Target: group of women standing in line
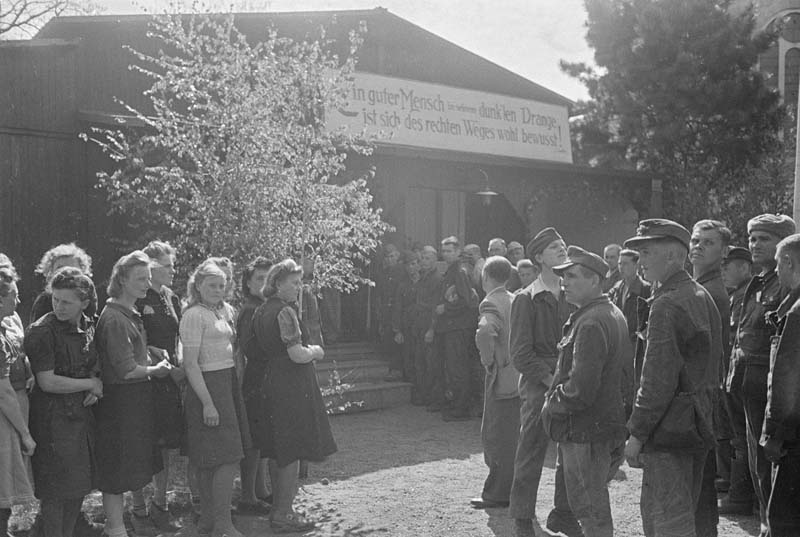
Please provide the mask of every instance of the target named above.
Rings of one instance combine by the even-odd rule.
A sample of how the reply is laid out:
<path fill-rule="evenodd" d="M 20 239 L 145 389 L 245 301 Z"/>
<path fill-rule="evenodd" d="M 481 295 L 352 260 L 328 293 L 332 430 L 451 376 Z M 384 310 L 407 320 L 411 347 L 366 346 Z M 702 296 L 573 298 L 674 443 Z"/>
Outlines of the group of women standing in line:
<path fill-rule="evenodd" d="M 293 511 L 299 460 L 319 461 L 336 451 L 312 361 L 323 358 L 323 348 L 310 343 L 296 306 L 302 287 L 302 268 L 290 259 L 273 264 L 259 257 L 244 270 L 242 280 L 243 303 L 239 316 L 226 300 L 232 287 L 233 265 L 225 258 L 210 258 L 199 265 L 189 279 L 184 305 L 170 289 L 175 271 L 175 250 L 166 243 L 154 241 L 144 249 L 123 256 L 114 265 L 107 289 L 109 298 L 98 318 L 90 258 L 76 245 L 61 245 L 46 253 L 39 268 L 48 284 L 33 306 L 35 319 L 24 334 L 17 312 L 16 273 L 9 259 L 0 257 L 0 345 L 0 536 L 5 536 L 11 505 L 32 499 L 25 455 L 31 456 L 35 496 L 41 500 L 41 524 L 45 537 L 71 537 L 85 494 L 100 489 L 106 518 L 104 533 L 109 537 L 126 537 L 122 494 L 133 491 L 131 523 L 137 536 L 179 529 L 170 521 L 166 497 L 171 449 L 180 448 L 188 455 L 190 488 L 200 496 L 199 534 L 240 537 L 231 519 L 231 499 L 237 464 L 242 477 L 241 513 L 265 513 L 269 507 L 260 500 L 266 496 L 266 473 L 272 480 L 271 526 L 275 533 L 311 530 L 314 524 Z M 155 490 L 149 506 L 145 505 L 143 489 L 152 480 Z M 27 419 L 28 373 L 35 376 Z"/>

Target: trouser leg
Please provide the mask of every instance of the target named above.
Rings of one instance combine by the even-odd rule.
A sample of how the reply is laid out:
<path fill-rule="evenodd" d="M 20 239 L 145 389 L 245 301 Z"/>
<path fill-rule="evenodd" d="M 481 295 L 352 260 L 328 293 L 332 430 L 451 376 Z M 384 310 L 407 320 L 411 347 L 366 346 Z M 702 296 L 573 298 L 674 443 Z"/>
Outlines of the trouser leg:
<path fill-rule="evenodd" d="M 716 452 L 712 449 L 708 453 L 703 469 L 700 493 L 695 511 L 695 526 L 697 537 L 717 537 L 717 527 L 719 520 L 716 486 L 715 487 L 716 473 Z"/>
<path fill-rule="evenodd" d="M 646 537 L 696 537 L 694 514 L 702 482 L 702 469 L 708 453 L 704 451 L 698 454 L 684 453 L 660 452 L 643 453 L 641 457 L 644 465 L 640 507 L 644 532 Z"/>
<path fill-rule="evenodd" d="M 759 443 L 761 435 L 766 407 L 768 366 L 748 364 L 746 367 L 742 385 L 742 392 L 747 428 L 747 441 L 750 472 L 759 506 L 760 517 L 762 528 L 767 528 L 766 512 L 771 490 L 772 471 L 771 464 L 766 458 L 763 449 Z"/>
<path fill-rule="evenodd" d="M 510 495 L 514 472 L 514 461 L 519 433 L 519 398 L 505 399 L 494 399 L 491 393 L 486 393 L 481 431 L 485 462 L 489 470 L 481 495 L 483 499 L 499 502 L 508 502 Z"/>
<path fill-rule="evenodd" d="M 565 486 L 570 506 L 581 527 L 584 537 L 613 537 L 613 525 L 607 483 L 607 479 L 612 463 L 612 451 L 613 447 L 609 441 L 579 444 L 567 442 L 559 444 L 563 460 Z"/>
<path fill-rule="evenodd" d="M 41 500 L 40 509 L 44 537 L 63 537 L 64 523 L 64 506 L 62 500 L 58 499 L 48 499 L 46 498 Z M 0 536 L 5 537 L 8 533 L 0 533 Z"/>
<path fill-rule="evenodd" d="M 514 460 L 514 474 L 510 497 L 509 515 L 513 518 L 526 519 L 536 519 L 536 506 L 538 489 L 549 440 L 543 428 L 540 417 L 546 388 L 542 383 L 530 383 L 523 379 L 520 385 L 521 402 L 520 417 L 520 433 Z"/>
<path fill-rule="evenodd" d="M 772 472 L 773 481 L 767 509 L 767 518 L 770 531 L 770 537 L 795 537 L 800 536 L 800 441 L 784 446 L 788 454 L 782 458 L 779 464 L 773 465 Z"/>
<path fill-rule="evenodd" d="M 731 429 L 731 444 L 732 452 L 730 482 L 728 493 L 728 502 L 735 504 L 752 504 L 755 499 L 755 493 L 749 469 L 746 420 L 741 393 L 726 393 L 725 396 Z"/>
<path fill-rule="evenodd" d="M 471 369 L 470 364 L 470 354 L 467 337 L 468 332 L 464 330 L 455 330 L 445 333 L 445 361 L 446 371 L 450 384 L 450 388 L 453 394 L 453 414 L 464 415 L 469 415 L 471 397 L 470 388 Z"/>
<path fill-rule="evenodd" d="M 75 498 L 63 500 L 62 515 L 62 537 L 73 537 L 76 522 L 81 514 L 81 509 L 83 501 L 83 498 Z"/>

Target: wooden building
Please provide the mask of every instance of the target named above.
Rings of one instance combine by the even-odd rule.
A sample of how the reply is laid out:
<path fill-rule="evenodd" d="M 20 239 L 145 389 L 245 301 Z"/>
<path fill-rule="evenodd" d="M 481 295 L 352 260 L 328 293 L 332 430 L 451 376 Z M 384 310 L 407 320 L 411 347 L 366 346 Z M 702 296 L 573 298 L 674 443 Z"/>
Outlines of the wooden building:
<path fill-rule="evenodd" d="M 599 251 L 607 242 L 618 242 L 631 235 L 641 214 L 659 215 L 659 182 L 641 174 L 573 165 L 569 140 L 568 99 L 445 40 L 381 8 L 358 11 L 252 14 L 236 15 L 236 26 L 253 41 L 264 37 L 272 26 L 280 35 L 296 38 L 313 37 L 322 24 L 346 55 L 348 32 L 364 20 L 368 30 L 360 55 L 350 113 L 330 121 L 357 127 L 360 122 L 382 124 L 392 137 L 380 141 L 373 156 L 348 159 L 349 170 L 376 169 L 374 195 L 387 220 L 398 229 L 389 239 L 400 244 L 437 244 L 444 236 L 455 235 L 486 248 L 489 239 L 496 236 L 525 243 L 541 227 L 556 225 L 568 242 Z M 103 193 L 94 188 L 96 171 L 113 165 L 94 147 L 78 138 L 93 125 L 113 126 L 123 111 L 118 99 L 146 112 L 149 105 L 142 93 L 150 82 L 127 68 L 136 60 L 126 46 L 153 54 L 157 45 L 146 37 L 149 16 L 135 16 L 61 17 L 51 20 L 34 40 L 0 43 L 0 216 L 4 232 L 0 236 L 0 249 L 14 259 L 23 274 L 23 300 L 30 302 L 34 267 L 41 253 L 58 242 L 75 240 L 94 256 L 96 281 L 103 282 L 119 252 L 115 238 L 136 235 L 134 224 L 108 215 Z M 489 188 L 496 196 L 478 196 Z"/>

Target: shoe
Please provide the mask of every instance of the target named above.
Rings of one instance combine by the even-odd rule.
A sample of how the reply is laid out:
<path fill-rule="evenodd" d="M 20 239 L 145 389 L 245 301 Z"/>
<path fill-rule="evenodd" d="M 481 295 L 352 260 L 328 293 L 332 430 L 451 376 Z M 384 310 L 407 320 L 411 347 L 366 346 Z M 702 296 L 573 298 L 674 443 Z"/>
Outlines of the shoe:
<path fill-rule="evenodd" d="M 531 519 L 514 519 L 514 537 L 536 537 Z"/>
<path fill-rule="evenodd" d="M 752 516 L 753 512 L 753 502 L 749 501 L 739 502 L 730 500 L 728 495 L 718 501 L 718 514 L 723 515 Z"/>
<path fill-rule="evenodd" d="M 157 529 L 148 515 L 139 515 L 134 511 L 130 511 L 130 520 L 134 533 L 139 537 L 155 537 L 159 534 Z"/>
<path fill-rule="evenodd" d="M 251 516 L 256 516 L 269 515 L 272 506 L 260 500 L 258 500 L 253 503 L 241 501 L 238 502 L 236 508 L 236 513 L 240 515 Z"/>
<path fill-rule="evenodd" d="M 577 520 L 572 513 L 560 511 L 553 509 L 549 514 L 546 523 L 546 529 L 551 532 L 556 533 L 562 533 L 568 537 L 584 537 L 582 530 Z"/>
<path fill-rule="evenodd" d="M 315 524 L 301 516 L 295 513 L 287 513 L 289 514 L 271 517 L 270 524 L 273 533 L 300 533 L 309 531 L 315 529 Z"/>
<path fill-rule="evenodd" d="M 454 411 L 448 411 L 442 413 L 442 419 L 446 422 L 452 422 L 469 421 L 472 417 L 467 413 L 462 413 Z"/>
<path fill-rule="evenodd" d="M 103 524 L 96 523 L 88 520 L 85 514 L 81 513 L 76 520 L 73 532 L 74 537 L 100 537 L 103 533 Z"/>
<path fill-rule="evenodd" d="M 487 500 L 479 497 L 470 500 L 470 505 L 475 509 L 505 508 L 509 507 L 509 502 L 507 501 L 504 502 L 500 501 Z"/>
<path fill-rule="evenodd" d="M 175 524 L 171 521 L 171 517 L 168 508 L 163 508 L 155 503 L 151 500 L 148 510 L 149 517 L 155 527 L 161 532 L 175 533 L 181 529 L 181 526 Z"/>

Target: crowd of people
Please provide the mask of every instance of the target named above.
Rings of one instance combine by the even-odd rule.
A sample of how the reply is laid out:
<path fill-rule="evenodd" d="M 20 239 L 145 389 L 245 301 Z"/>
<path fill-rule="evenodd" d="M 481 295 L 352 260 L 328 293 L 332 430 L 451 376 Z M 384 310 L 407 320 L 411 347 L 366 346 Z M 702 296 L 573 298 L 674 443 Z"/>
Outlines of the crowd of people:
<path fill-rule="evenodd" d="M 320 461 L 337 450 L 312 362 L 324 358 L 323 348 L 313 342 L 300 307 L 301 295 L 314 299 L 302 281 L 303 268 L 290 258 L 276 263 L 258 257 L 243 270 L 241 285 L 244 301 L 239 312 L 229 303 L 234 286 L 233 265 L 227 258 L 208 258 L 192 272 L 183 301 L 172 290 L 176 253 L 169 244 L 157 240 L 120 258 L 114 265 L 107 288 L 108 301 L 99 309 L 89 254 L 74 244 L 61 244 L 45 253 L 37 270 L 45 277 L 46 288 L 36 299 L 27 329 L 16 312 L 18 276 L 11 260 L 0 253 L 0 343 L 3 355 L 0 364 L 0 535 L 6 536 L 12 506 L 37 498 L 41 501 L 37 529 L 43 537 L 69 537 L 87 520 L 80 515 L 83 498 L 93 490 L 101 490 L 105 521 L 103 532 L 106 537 L 150 536 L 179 530 L 168 510 L 167 491 L 173 449 L 188 457 L 188 481 L 197 505 L 197 530 L 201 535 L 241 537 L 230 516 L 235 473 L 242 474 L 242 497 L 236 507 L 240 514 L 268 514 L 273 533 L 307 531 L 315 525 L 293 509 L 300 461 Z M 132 510 L 126 516 L 123 494 L 131 492 Z M 143 488 L 152 482 L 153 494 L 147 505 Z"/>
<path fill-rule="evenodd" d="M 555 228 L 542 229 L 528 244 L 524 258 L 521 245 L 493 238 L 484 259 L 479 245 L 461 246 L 456 236 L 443 239 L 440 252 L 430 246 L 402 253 L 391 245 L 386 249 L 385 275 L 379 282 L 384 347 L 393 357 L 389 379 L 413 382 L 413 403 L 441 412 L 446 422 L 482 415 L 481 436 L 488 473 L 481 496 L 470 500 L 474 508 L 508 507 L 518 537 L 534 536 L 538 488 L 549 442 L 558 443 L 553 506 L 543 526 L 550 532 L 589 537 L 614 535 L 607 485 L 623 461 L 644 471 L 640 507 L 645 536 L 717 537 L 719 514 L 759 516 L 762 537 L 800 536 L 800 342 L 800 236 L 788 216 L 763 214 L 748 221 L 748 249 L 731 244 L 732 234 L 723 222 L 702 219 L 689 230 L 674 221 L 660 219 L 642 220 L 634 237 L 605 247 L 602 256 L 567 244 Z M 439 252 L 445 265 L 436 265 Z"/>

